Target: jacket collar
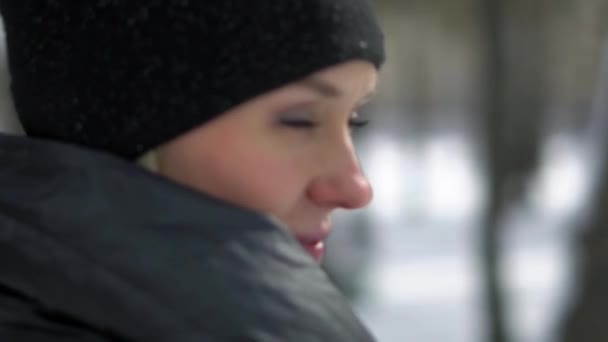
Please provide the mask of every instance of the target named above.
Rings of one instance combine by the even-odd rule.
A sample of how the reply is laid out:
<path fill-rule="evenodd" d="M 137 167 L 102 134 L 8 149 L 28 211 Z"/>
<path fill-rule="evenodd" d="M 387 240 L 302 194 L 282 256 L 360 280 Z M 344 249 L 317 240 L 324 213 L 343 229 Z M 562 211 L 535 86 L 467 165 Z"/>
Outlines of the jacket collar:
<path fill-rule="evenodd" d="M 295 240 L 283 229 L 264 216 L 187 189 L 111 155 L 47 141 L 0 135 L 0 284 L 15 289 L 38 304 L 40 311 L 57 312 L 77 319 L 84 324 L 135 340 L 194 340 L 203 336 L 217 338 L 265 336 L 270 340 L 309 341 L 368 341 L 370 337 L 352 313 L 349 306 L 320 269 L 301 249 Z"/>

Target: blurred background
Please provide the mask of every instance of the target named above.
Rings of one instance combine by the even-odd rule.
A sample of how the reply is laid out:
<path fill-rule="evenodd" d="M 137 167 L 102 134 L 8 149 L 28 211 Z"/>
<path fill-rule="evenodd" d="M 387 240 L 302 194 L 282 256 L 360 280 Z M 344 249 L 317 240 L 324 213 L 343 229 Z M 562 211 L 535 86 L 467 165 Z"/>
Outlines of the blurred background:
<path fill-rule="evenodd" d="M 376 2 L 386 34 L 389 57 L 382 74 L 378 97 L 362 114 L 372 120 L 371 125 L 356 134 L 361 161 L 376 191 L 372 206 L 356 213 L 337 213 L 324 267 L 348 296 L 380 342 L 491 342 L 608 341 L 608 325 L 603 322 L 608 313 L 608 284 L 608 234 L 603 232 L 608 221 L 608 173 L 604 171 L 608 146 L 608 0 L 380 0 Z"/>
<path fill-rule="evenodd" d="M 389 58 L 382 75 L 377 99 L 360 114 L 372 120 L 369 126 L 355 134 L 362 164 L 375 189 L 375 200 L 369 208 L 352 213 L 337 213 L 324 265 L 333 280 L 344 292 L 380 342 L 608 342 L 608 294 L 608 214 L 608 138 L 608 0 L 377 0 L 379 15 L 385 28 Z M 0 93 L 6 94 L 8 78 L 3 52 L 0 61 Z M 0 110 L 8 110 L 6 98 L 1 100 Z M 0 127 L 16 126 L 16 122 L 0 122 Z"/>

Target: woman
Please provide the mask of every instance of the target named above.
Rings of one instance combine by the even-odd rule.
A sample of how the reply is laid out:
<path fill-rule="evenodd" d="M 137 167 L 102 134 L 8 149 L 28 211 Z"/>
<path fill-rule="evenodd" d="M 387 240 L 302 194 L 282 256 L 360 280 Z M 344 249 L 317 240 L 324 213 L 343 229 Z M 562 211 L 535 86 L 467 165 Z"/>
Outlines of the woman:
<path fill-rule="evenodd" d="M 382 34 L 367 0 L 289 0 L 188 2 L 183 0 L 70 2 L 22 0 L 1 0 L 0 5 L 5 24 L 15 107 L 28 138 L 0 135 L 0 338 L 7 341 L 368 341 L 372 339 L 314 261 L 321 260 L 333 210 L 362 208 L 371 200 L 371 190 L 360 169 L 351 140 L 350 127 L 363 125 L 355 111 L 372 95 L 383 58 Z M 152 155 L 157 173 L 150 173 L 132 163 Z"/>

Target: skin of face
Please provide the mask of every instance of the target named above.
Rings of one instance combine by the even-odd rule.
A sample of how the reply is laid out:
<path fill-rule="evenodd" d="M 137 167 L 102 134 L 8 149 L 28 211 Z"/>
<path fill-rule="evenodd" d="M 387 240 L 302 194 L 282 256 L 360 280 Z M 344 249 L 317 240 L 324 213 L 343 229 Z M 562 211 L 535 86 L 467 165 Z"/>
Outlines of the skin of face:
<path fill-rule="evenodd" d="M 372 200 L 372 190 L 361 169 L 352 141 L 352 125 L 357 123 L 356 111 L 371 95 L 376 87 L 378 74 L 374 65 L 363 61 L 351 61 L 322 70 L 310 76 L 254 98 L 224 113 L 213 120 L 184 134 L 160 147 L 157 152 L 158 172 L 179 183 L 249 209 L 261 212 L 279 220 L 295 236 L 313 239 L 326 237 L 330 230 L 330 214 L 337 209 L 355 209 L 365 207 Z"/>

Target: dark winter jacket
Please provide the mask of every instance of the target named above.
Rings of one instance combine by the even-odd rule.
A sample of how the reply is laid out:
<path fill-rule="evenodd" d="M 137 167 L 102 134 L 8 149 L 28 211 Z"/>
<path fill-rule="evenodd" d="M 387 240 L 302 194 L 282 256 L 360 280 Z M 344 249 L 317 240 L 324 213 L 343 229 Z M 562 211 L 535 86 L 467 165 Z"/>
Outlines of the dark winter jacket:
<path fill-rule="evenodd" d="M 324 273 L 302 250 L 287 232 L 262 215 L 247 211 L 187 189 L 146 171 L 130 163 L 106 154 L 51 142 L 0 134 L 0 341 L 147 341 L 196 342 L 213 341 L 352 342 L 373 340 L 353 314 L 348 304 L 330 283 Z"/>

